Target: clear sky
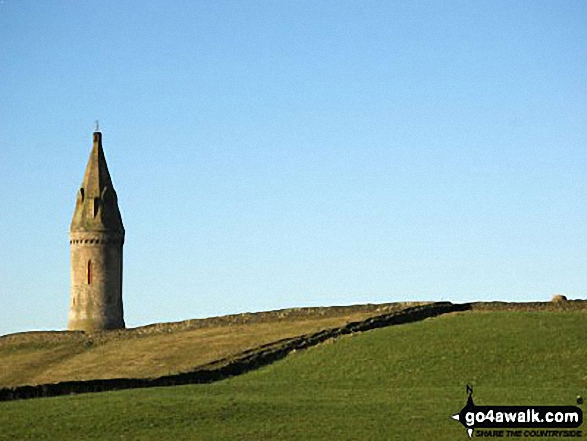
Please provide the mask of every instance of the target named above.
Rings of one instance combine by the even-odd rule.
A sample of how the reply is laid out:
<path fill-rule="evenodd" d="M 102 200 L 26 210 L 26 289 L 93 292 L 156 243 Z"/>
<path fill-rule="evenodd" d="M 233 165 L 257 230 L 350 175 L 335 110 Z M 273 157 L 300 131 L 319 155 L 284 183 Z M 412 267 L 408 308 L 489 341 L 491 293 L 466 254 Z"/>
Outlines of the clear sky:
<path fill-rule="evenodd" d="M 240 1 L 50 1 L 2 0 L 0 8 L 0 334 L 29 330 L 66 328 L 69 303 L 69 225 L 91 146 L 94 121 L 100 119 L 105 151 L 126 228 L 124 287 L 125 318 L 128 326 L 233 313 L 291 307 L 420 300 L 505 300 L 516 301 L 549 300 L 555 292 L 574 298 L 587 298 L 587 3 L 583 1 Z"/>

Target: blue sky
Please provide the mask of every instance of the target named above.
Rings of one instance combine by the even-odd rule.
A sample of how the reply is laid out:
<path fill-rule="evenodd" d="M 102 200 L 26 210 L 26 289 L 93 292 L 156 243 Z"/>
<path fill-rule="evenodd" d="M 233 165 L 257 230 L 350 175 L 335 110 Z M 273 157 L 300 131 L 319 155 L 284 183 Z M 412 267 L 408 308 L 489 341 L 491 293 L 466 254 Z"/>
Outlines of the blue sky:
<path fill-rule="evenodd" d="M 587 154 L 587 26 L 585 1 L 216 1 L 70 1 L 50 2 L 3 0 L 0 9 L 0 334 L 37 329 L 65 329 L 69 303 L 69 224 L 89 152 L 95 119 L 100 119 L 107 159 L 119 199 L 126 230 L 124 286 L 125 317 L 128 326 L 232 313 L 290 307 L 416 300 L 548 300 L 556 292 L 578 299 L 587 297 Z"/>

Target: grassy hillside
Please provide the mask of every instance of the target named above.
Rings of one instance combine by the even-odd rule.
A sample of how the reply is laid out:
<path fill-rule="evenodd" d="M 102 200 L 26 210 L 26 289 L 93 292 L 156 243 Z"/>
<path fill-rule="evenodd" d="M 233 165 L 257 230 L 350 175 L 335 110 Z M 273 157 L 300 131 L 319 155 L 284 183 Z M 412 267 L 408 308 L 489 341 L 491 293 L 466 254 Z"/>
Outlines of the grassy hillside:
<path fill-rule="evenodd" d="M 161 324 L 126 330 L 105 332 L 89 335 L 78 332 L 39 332 L 16 334 L 0 337 L 0 387 L 49 383 L 70 380 L 86 380 L 100 378 L 141 378 L 154 377 L 188 371 L 197 366 L 234 355 L 255 347 L 282 339 L 315 332 L 404 308 L 417 303 L 394 303 L 379 305 L 361 305 L 346 307 L 316 308 L 300 308 L 252 314 L 243 314 L 182 322 Z"/>
<path fill-rule="evenodd" d="M 574 404 L 576 394 L 587 395 L 587 313 L 582 311 L 552 312 L 485 312 L 476 311 L 446 315 L 416 323 L 381 329 L 347 337 L 294 354 L 279 362 L 251 373 L 214 384 L 126 391 L 0 403 L 0 439 L 241 439 L 296 439 L 334 440 L 427 439 L 444 440 L 467 439 L 463 427 L 448 418 L 465 404 L 465 383 L 474 384 L 476 404 Z"/>

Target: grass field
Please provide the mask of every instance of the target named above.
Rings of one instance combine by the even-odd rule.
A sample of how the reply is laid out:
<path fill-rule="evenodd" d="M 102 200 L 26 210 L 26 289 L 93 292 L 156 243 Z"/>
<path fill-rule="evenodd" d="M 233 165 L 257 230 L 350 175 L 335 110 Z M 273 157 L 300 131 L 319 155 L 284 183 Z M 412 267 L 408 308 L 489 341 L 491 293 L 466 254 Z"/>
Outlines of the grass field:
<path fill-rule="evenodd" d="M 0 403 L 0 439 L 58 439 L 249 440 L 280 439 L 287 440 L 450 440 L 467 439 L 463 426 L 448 417 L 461 409 L 466 400 L 465 385 L 470 382 L 474 387 L 476 404 L 574 405 L 576 394 L 587 395 L 587 312 L 481 312 L 477 311 L 444 315 L 416 323 L 386 328 L 346 337 L 289 356 L 283 360 L 248 374 L 212 384 L 124 391 Z"/>
<path fill-rule="evenodd" d="M 72 332 L 41 332 L 14 334 L 0 338 L 0 387 L 49 383 L 70 380 L 87 380 L 101 378 L 149 378 L 189 371 L 198 366 L 223 358 L 229 358 L 246 350 L 285 338 L 311 333 L 404 308 L 410 304 L 404 303 L 378 305 L 361 305 L 345 307 L 294 309 L 154 325 L 127 330 L 106 332 L 90 335 Z"/>

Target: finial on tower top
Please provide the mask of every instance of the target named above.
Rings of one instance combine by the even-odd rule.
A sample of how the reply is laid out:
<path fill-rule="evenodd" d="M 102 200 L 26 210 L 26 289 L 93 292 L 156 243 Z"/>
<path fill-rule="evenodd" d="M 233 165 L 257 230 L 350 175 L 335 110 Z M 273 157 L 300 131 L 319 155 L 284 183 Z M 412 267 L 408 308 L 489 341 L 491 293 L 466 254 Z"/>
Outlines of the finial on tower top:
<path fill-rule="evenodd" d="M 94 145 L 98 144 L 101 148 L 101 142 L 102 134 L 100 131 L 99 122 L 97 119 L 95 122 L 95 130 L 93 134 L 93 137 Z"/>

